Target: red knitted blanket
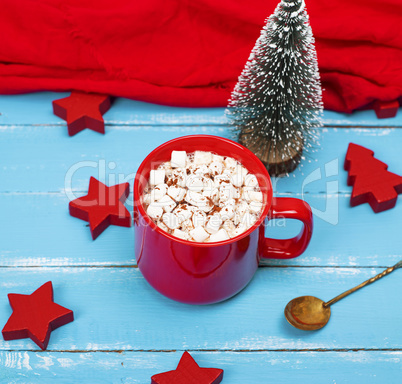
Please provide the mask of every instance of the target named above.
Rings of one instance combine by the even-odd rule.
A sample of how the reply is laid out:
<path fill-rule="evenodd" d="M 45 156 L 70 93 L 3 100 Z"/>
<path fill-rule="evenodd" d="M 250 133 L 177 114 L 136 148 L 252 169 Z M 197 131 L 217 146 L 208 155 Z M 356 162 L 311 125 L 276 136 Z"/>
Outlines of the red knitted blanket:
<path fill-rule="evenodd" d="M 186 106 L 225 106 L 232 90 L 266 19 L 278 4 L 276 0 L 26 0 L 2 0 L 0 15 L 0 93 L 7 94 L 46 90 L 60 91 L 73 89 L 109 94 L 162 104 Z M 307 0 L 306 4 L 315 38 L 322 83 L 325 107 L 332 110 L 348 112 L 365 106 L 375 100 L 390 101 L 402 97 L 402 0 Z"/>

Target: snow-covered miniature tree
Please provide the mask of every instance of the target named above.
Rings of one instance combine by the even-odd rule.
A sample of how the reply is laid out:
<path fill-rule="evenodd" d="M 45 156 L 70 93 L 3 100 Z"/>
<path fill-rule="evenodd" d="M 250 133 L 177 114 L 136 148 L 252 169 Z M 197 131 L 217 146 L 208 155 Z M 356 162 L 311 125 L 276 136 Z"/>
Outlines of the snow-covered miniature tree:
<path fill-rule="evenodd" d="M 299 162 L 303 151 L 307 151 L 316 141 L 316 127 L 321 126 L 322 100 L 321 87 L 314 41 L 304 0 L 281 0 L 273 14 L 268 18 L 232 93 L 226 113 L 238 137 L 239 142 L 254 152 L 267 167 L 271 175 L 281 175 L 293 171 Z"/>

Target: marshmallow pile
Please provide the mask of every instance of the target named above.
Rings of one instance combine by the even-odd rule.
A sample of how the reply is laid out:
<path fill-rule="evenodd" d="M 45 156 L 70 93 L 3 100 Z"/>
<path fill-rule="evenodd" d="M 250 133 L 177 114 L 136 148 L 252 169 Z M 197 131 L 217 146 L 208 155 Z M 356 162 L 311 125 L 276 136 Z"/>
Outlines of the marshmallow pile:
<path fill-rule="evenodd" d="M 189 154 L 184 151 L 172 151 L 171 160 L 160 164 L 158 168 L 150 171 L 149 182 L 143 196 L 143 204 L 149 217 L 163 230 L 180 239 L 198 242 L 216 242 L 226 240 L 237 236 L 244 232 L 256 222 L 263 208 L 263 196 L 255 175 L 249 173 L 247 169 L 234 158 L 217 155 L 210 152 L 199 151 Z"/>

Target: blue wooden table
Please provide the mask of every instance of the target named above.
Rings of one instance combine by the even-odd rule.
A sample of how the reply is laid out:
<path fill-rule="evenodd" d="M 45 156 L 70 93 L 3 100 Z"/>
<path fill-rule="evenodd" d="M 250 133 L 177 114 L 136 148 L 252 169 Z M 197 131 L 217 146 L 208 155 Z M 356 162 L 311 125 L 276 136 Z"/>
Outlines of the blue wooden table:
<path fill-rule="evenodd" d="M 377 120 L 372 110 L 348 115 L 326 112 L 319 147 L 290 177 L 273 180 L 276 195 L 298 197 L 306 200 L 314 210 L 315 228 L 310 246 L 302 256 L 293 260 L 264 262 L 245 291 L 224 303 L 206 306 L 189 306 L 172 301 L 160 295 L 147 284 L 137 267 L 134 252 L 133 228 L 109 227 L 96 241 L 92 241 L 87 223 L 71 217 L 68 212 L 68 202 L 72 198 L 86 194 L 89 177 L 93 176 L 110 185 L 125 181 L 132 182 L 139 164 L 150 151 L 167 140 L 183 135 L 202 133 L 231 137 L 221 109 L 183 109 L 158 106 L 118 98 L 105 116 L 106 135 L 87 130 L 68 138 L 65 122 L 53 115 L 51 101 L 68 94 L 40 93 L 0 98 L 0 329 L 11 315 L 7 293 L 29 294 L 48 280 L 53 281 L 55 301 L 74 311 L 75 321 L 52 332 L 47 351 L 42 351 L 29 339 L 0 342 L 0 383 L 150 383 L 151 375 L 175 368 L 183 351 L 188 350 L 201 366 L 225 369 L 223 384 L 290 383 L 402 383 L 402 270 L 334 305 L 330 322 L 323 330 L 310 333 L 297 330 L 288 325 L 282 313 L 288 300 L 307 293 L 328 300 L 402 259 L 402 197 L 395 208 L 376 215 L 367 204 L 353 208 L 349 207 L 351 188 L 346 185 L 347 173 L 342 169 L 348 142 L 354 142 L 374 150 L 377 157 L 389 165 L 389 171 L 402 174 L 402 110 L 396 118 Z M 271 236 L 288 238 L 298 232 L 300 223 L 279 220 L 268 227 Z M 129 198 L 125 204 L 131 210 L 133 200 Z"/>

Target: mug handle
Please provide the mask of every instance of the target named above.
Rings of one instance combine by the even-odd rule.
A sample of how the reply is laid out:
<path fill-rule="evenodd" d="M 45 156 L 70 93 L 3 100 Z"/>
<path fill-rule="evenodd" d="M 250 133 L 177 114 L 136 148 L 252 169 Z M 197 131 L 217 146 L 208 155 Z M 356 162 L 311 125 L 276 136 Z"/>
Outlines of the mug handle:
<path fill-rule="evenodd" d="M 294 198 L 273 198 L 273 200 L 271 208 L 267 218 L 268 220 L 278 218 L 298 219 L 303 222 L 303 227 L 300 233 L 295 237 L 288 239 L 283 239 L 263 238 L 263 240 L 260 255 L 263 258 L 288 259 L 297 257 L 305 251 L 311 239 L 313 227 L 313 217 L 310 205 L 302 200 Z"/>

